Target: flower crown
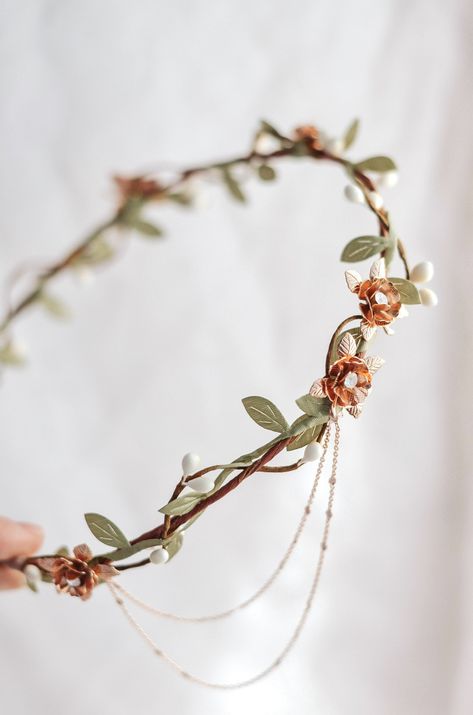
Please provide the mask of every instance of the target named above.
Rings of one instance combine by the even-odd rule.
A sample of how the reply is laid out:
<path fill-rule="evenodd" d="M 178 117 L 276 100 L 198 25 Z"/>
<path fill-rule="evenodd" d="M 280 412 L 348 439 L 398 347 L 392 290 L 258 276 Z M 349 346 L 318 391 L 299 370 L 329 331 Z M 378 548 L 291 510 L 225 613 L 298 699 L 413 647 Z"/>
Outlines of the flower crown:
<path fill-rule="evenodd" d="M 282 159 L 326 161 L 339 165 L 350 181 L 343 190 L 348 201 L 365 206 L 375 218 L 378 231 L 351 239 L 342 251 L 341 260 L 350 264 L 378 256 L 365 278 L 353 269 L 345 272 L 346 285 L 356 298 L 358 312 L 344 319 L 334 331 L 329 343 L 324 372 L 296 402 L 302 413 L 289 422 L 275 404 L 265 397 L 249 396 L 242 400 L 246 412 L 259 426 L 275 435 L 270 441 L 226 463 L 202 467 L 197 455 L 189 453 L 183 457 L 181 474 L 168 501 L 160 510 L 163 522 L 135 538 L 128 538 L 108 517 L 89 512 L 84 516 L 90 531 L 109 550 L 94 555 L 87 544 L 76 546 L 71 553 L 66 549 L 50 554 L 12 560 L 8 564 L 24 572 L 29 586 L 36 591 L 38 581 L 53 582 L 58 591 L 84 600 L 89 599 L 98 584 L 114 580 L 121 572 L 150 564 L 162 564 L 173 558 L 182 546 L 184 532 L 211 506 L 257 472 L 290 472 L 308 462 L 321 460 L 327 447 L 330 427 L 345 413 L 358 418 L 373 384 L 373 376 L 384 363 L 382 358 L 367 354 L 378 327 L 391 336 L 393 323 L 407 313 L 405 305 L 435 305 L 437 300 L 434 292 L 424 286 L 433 276 L 433 264 L 423 261 L 410 270 L 403 243 L 394 230 L 379 189 L 397 183 L 397 170 L 393 160 L 385 156 L 375 156 L 358 161 L 347 159 L 346 152 L 356 139 L 359 123 L 355 120 L 341 138 L 329 138 L 312 125 L 299 126 L 291 135 L 284 135 L 267 122 L 262 122 L 255 135 L 249 152 L 241 157 L 181 170 L 167 183 L 159 176 L 115 177 L 119 196 L 115 213 L 56 263 L 20 274 L 29 281 L 28 289 L 10 305 L 0 325 L 0 365 L 20 365 L 24 360 L 23 352 L 12 334 L 12 328 L 19 315 L 35 306 L 41 306 L 57 317 L 64 317 L 68 310 L 49 288 L 59 274 L 72 271 L 85 278 L 93 269 L 113 259 L 119 242 L 126 236 L 137 234 L 148 239 L 159 239 L 164 232 L 146 216 L 147 206 L 169 203 L 188 208 L 197 203 L 196 181 L 202 179 L 219 180 L 233 198 L 241 204 L 246 199 L 240 175 L 242 167 L 246 169 L 246 180 L 253 175 L 265 183 L 276 179 L 275 165 Z M 284 451 L 303 450 L 302 455 L 291 464 L 274 466 L 273 459 Z M 403 278 L 391 273 L 391 265 L 397 253 L 403 268 Z M 142 551 L 147 553 L 137 561 L 127 561 Z"/>
<path fill-rule="evenodd" d="M 114 179 L 119 191 L 118 209 L 115 214 L 56 264 L 33 273 L 31 289 L 8 310 L 0 326 L 0 362 L 3 366 L 21 364 L 23 352 L 11 335 L 12 324 L 19 314 L 35 305 L 41 305 L 57 317 L 66 316 L 67 309 L 49 290 L 50 283 L 59 273 L 74 271 L 84 278 L 85 272 L 112 259 L 115 252 L 113 229 L 122 233 L 128 229 L 147 238 L 160 238 L 162 230 L 143 216 L 148 204 L 170 202 L 188 207 L 196 202 L 193 184 L 196 178 L 219 178 L 235 200 L 245 202 L 245 195 L 237 175 L 238 168 L 245 165 L 265 183 L 277 178 L 273 163 L 285 157 L 331 161 L 341 166 L 351 181 L 343 190 L 348 201 L 367 206 L 378 222 L 379 234 L 355 237 L 343 249 L 341 261 L 358 262 L 379 254 L 365 280 L 356 270 L 346 270 L 345 277 L 349 290 L 357 296 L 360 315 L 350 316 L 337 327 L 330 342 L 324 375 L 314 382 L 307 394 L 295 401 L 303 413 L 290 424 L 270 400 L 257 396 L 243 398 L 243 404 L 250 417 L 263 428 L 279 434 L 271 442 L 225 465 L 216 465 L 200 469 L 200 460 L 193 453 L 185 456 L 181 476 L 168 503 L 160 509 L 165 518 L 163 524 L 130 541 L 108 518 L 95 514 L 86 514 L 87 523 L 95 538 L 114 550 L 94 557 L 88 547 L 81 545 L 73 553 L 25 559 L 21 564 L 32 582 L 33 577 L 54 581 L 59 590 L 87 599 L 97 583 L 116 574 L 131 565 L 111 566 L 143 550 L 156 547 L 145 563 L 165 562 L 176 553 L 182 542 L 182 531 L 197 516 L 254 472 L 271 469 L 267 465 L 280 451 L 307 448 L 297 467 L 321 453 L 316 448 L 322 440 L 328 420 L 344 411 L 358 418 L 372 385 L 372 377 L 385 361 L 365 354 L 378 327 L 392 335 L 392 323 L 407 313 L 406 304 L 435 305 L 436 297 L 432 290 L 416 287 L 416 283 L 425 283 L 433 277 L 432 263 L 419 263 L 410 272 L 403 243 L 392 229 L 390 217 L 377 186 L 393 186 L 397 180 L 397 168 L 390 157 L 376 156 L 353 163 L 344 156 L 357 136 L 359 123 L 355 120 L 341 139 L 327 137 L 311 125 L 299 126 L 291 136 L 285 136 L 267 122 L 262 122 L 248 154 L 239 158 L 183 170 L 167 186 L 158 178 L 147 176 Z M 396 251 L 404 267 L 405 278 L 385 276 Z M 208 475 L 218 469 L 220 474 L 214 480 Z M 234 471 L 239 475 L 227 481 Z"/>

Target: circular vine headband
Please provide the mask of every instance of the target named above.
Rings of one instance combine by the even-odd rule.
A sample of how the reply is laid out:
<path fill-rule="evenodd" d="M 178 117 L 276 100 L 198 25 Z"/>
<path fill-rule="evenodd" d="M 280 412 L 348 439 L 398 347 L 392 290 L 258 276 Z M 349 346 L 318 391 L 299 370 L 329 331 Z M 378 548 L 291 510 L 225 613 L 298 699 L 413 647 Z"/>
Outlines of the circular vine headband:
<path fill-rule="evenodd" d="M 312 125 L 300 126 L 288 137 L 266 122 L 262 122 L 246 155 L 230 160 L 194 167 L 175 173 L 170 180 L 150 175 L 114 178 L 120 195 L 115 214 L 60 260 L 49 267 L 27 265 L 16 271 L 9 284 L 9 306 L 0 326 L 0 365 L 18 365 L 24 361 L 24 351 L 11 332 L 17 317 L 38 304 L 57 317 L 64 317 L 68 310 L 49 289 L 54 277 L 71 270 L 83 277 L 115 256 L 122 240 L 131 231 L 151 240 L 162 236 L 161 229 L 145 217 L 148 205 L 169 202 L 188 207 L 196 203 L 195 180 L 201 178 L 221 182 L 235 200 L 245 202 L 242 182 L 254 175 L 266 183 L 277 178 L 274 166 L 279 159 L 288 158 L 335 162 L 341 167 L 350 181 L 343 190 L 348 201 L 367 207 L 376 220 L 378 231 L 349 240 L 340 258 L 349 264 L 376 257 L 366 277 L 354 270 L 345 271 L 346 284 L 354 296 L 355 312 L 340 323 L 329 341 L 324 372 L 296 402 L 302 413 L 290 423 L 272 401 L 258 395 L 242 399 L 246 412 L 259 426 L 275 434 L 273 439 L 227 463 L 203 467 L 196 453 L 184 454 L 180 476 L 168 502 L 159 510 L 163 516 L 162 523 L 134 538 L 129 538 L 108 517 L 95 513 L 84 514 L 88 526 L 94 537 L 108 548 L 104 553 L 93 554 L 89 546 L 83 544 L 48 555 L 12 559 L 4 563 L 25 573 L 27 585 L 35 592 L 40 581 L 54 584 L 59 592 L 88 601 L 97 586 L 105 583 L 125 616 L 158 657 L 166 661 L 187 679 L 211 688 L 230 689 L 253 684 L 277 668 L 295 644 L 307 620 L 321 576 L 333 512 L 340 438 L 340 419 L 345 413 L 358 418 L 372 387 L 373 376 L 385 361 L 368 353 L 377 329 L 393 335 L 392 324 L 407 313 L 406 304 L 436 305 L 437 297 L 431 289 L 421 286 L 433 278 L 433 265 L 424 261 L 410 269 L 403 244 L 394 231 L 379 188 L 396 184 L 397 170 L 392 158 L 377 155 L 354 163 L 344 155 L 356 139 L 359 123 L 354 121 L 341 139 L 328 137 Z M 186 616 L 166 612 L 146 603 L 125 589 L 119 576 L 130 569 L 169 562 L 182 547 L 186 530 L 208 509 L 256 472 L 290 472 L 309 462 L 317 463 L 315 476 L 306 502 L 287 549 L 273 572 L 248 599 L 230 608 L 210 615 Z M 230 617 L 244 610 L 266 593 L 286 566 L 306 526 L 330 449 L 332 454 L 327 489 L 327 501 L 320 545 L 308 593 L 297 622 L 282 651 L 259 673 L 231 683 L 215 683 L 187 671 L 162 649 L 138 622 L 129 607 L 140 608 L 161 618 L 203 623 Z M 300 453 L 296 462 L 276 467 L 272 460 L 284 451 Z M 403 268 L 404 277 L 392 276 L 391 265 L 397 253 Z M 21 295 L 14 299 L 21 282 Z"/>

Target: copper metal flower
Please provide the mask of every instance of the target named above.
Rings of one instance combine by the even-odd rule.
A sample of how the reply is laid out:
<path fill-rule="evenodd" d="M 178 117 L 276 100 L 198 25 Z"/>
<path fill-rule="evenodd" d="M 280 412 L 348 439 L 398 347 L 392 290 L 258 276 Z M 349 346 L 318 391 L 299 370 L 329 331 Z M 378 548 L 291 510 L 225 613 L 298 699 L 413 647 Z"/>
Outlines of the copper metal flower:
<path fill-rule="evenodd" d="M 294 132 L 295 139 L 298 141 L 304 141 L 308 147 L 310 149 L 318 151 L 322 150 L 322 146 L 318 129 L 312 125 L 302 125 L 304 126 L 297 127 Z"/>
<path fill-rule="evenodd" d="M 58 591 L 73 596 L 79 597 L 83 600 L 90 598 L 93 589 L 100 580 L 109 580 L 120 572 L 109 564 L 99 563 L 89 567 L 89 562 L 92 558 L 92 553 L 86 543 L 73 548 L 73 556 L 67 556 L 49 557 L 38 559 L 38 566 L 44 570 L 50 573 Z"/>
<path fill-rule="evenodd" d="M 373 264 L 370 270 L 370 278 L 364 281 L 358 272 L 352 270 L 344 272 L 349 289 L 359 297 L 361 311 L 363 318 L 360 328 L 363 336 L 367 341 L 372 337 L 378 326 L 385 328 L 386 332 L 391 332 L 387 326 L 399 316 L 402 306 L 399 292 L 393 284 L 385 277 L 385 264 L 383 258 Z"/>
<path fill-rule="evenodd" d="M 310 394 L 316 397 L 328 397 L 332 404 L 332 412 L 338 408 L 346 408 L 351 415 L 358 417 L 361 412 L 361 405 L 368 394 L 371 384 L 372 375 L 385 363 L 382 359 L 374 356 L 362 357 L 356 354 L 357 348 L 355 339 L 350 333 L 346 333 L 340 342 L 338 353 L 339 358 L 330 367 L 326 376 L 314 382 L 310 389 Z"/>

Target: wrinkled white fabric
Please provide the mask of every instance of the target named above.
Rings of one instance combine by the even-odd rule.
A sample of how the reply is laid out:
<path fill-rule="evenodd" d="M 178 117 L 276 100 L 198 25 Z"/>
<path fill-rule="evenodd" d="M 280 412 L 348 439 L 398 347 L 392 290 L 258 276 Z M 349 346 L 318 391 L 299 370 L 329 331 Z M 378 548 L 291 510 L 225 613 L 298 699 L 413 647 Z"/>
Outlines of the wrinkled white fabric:
<path fill-rule="evenodd" d="M 401 181 L 384 195 L 412 262 L 430 258 L 438 268 L 432 286 L 441 298 L 437 310 L 413 307 L 392 338 L 378 336 L 375 351 L 386 359 L 360 421 L 345 418 L 337 502 L 327 563 L 313 613 L 296 650 L 277 673 L 253 688 L 233 693 L 212 692 L 187 684 L 154 657 L 128 626 L 104 589 L 87 603 L 59 596 L 46 586 L 37 597 L 26 591 L 0 595 L 0 708 L 8 715 L 159 712 L 235 715 L 242 713 L 348 715 L 462 715 L 472 712 L 473 618 L 473 547 L 471 462 L 471 367 L 472 11 L 467 0 L 435 1 L 204 2 L 4 0 L 0 1 L 1 271 L 3 277 L 25 259 L 54 259 L 112 210 L 114 197 L 109 177 L 166 162 L 191 163 L 241 153 L 262 116 L 287 131 L 297 123 L 314 121 L 336 135 L 357 115 L 363 122 L 353 157 L 387 152 L 399 161 Z M 46 551 L 87 540 L 98 549 L 81 516 L 86 510 L 107 514 L 131 537 L 152 526 L 178 477 L 182 453 L 193 449 L 208 463 L 228 460 L 264 441 L 268 435 L 250 421 L 238 400 L 255 392 L 271 398 L 291 420 L 299 413 L 293 402 L 321 373 L 331 329 L 354 309 L 354 299 L 346 289 L 339 254 L 347 240 L 375 229 L 369 213 L 343 199 L 344 176 L 336 167 L 289 161 L 278 166 L 278 184 L 248 183 L 249 206 L 235 205 L 218 186 L 202 187 L 209 206 L 195 212 L 166 207 L 153 216 L 168 232 L 162 243 L 134 237 L 121 258 L 85 287 L 68 277 L 54 287 L 72 308 L 74 319 L 61 325 L 35 310 L 19 321 L 15 335 L 29 344 L 29 367 L 5 375 L 1 392 L 1 513 L 42 523 L 47 529 Z M 200 614 L 227 607 L 249 595 L 269 573 L 288 543 L 311 483 L 313 465 L 293 475 L 257 475 L 200 520 L 187 535 L 183 551 L 172 563 L 123 576 L 123 584 L 162 608 Z M 287 638 L 303 602 L 319 540 L 321 505 L 291 566 L 265 600 L 232 621 L 192 627 L 141 618 L 162 646 L 199 676 L 224 681 L 245 678 L 266 664 Z"/>

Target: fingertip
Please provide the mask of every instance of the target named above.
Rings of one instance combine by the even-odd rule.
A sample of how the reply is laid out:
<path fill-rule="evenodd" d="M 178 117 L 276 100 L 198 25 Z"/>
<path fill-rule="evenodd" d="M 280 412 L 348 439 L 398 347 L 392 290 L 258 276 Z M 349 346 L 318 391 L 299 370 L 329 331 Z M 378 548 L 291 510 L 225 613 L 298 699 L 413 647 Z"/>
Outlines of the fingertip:
<path fill-rule="evenodd" d="M 3 516 L 0 520 L 0 559 L 7 559 L 17 556 L 33 554 L 41 545 L 43 540 L 43 530 L 38 525 L 22 522 L 15 522 Z"/>
<path fill-rule="evenodd" d="M 23 574 L 19 571 L 2 566 L 0 566 L 0 590 L 18 589 L 24 587 L 26 582 Z"/>

